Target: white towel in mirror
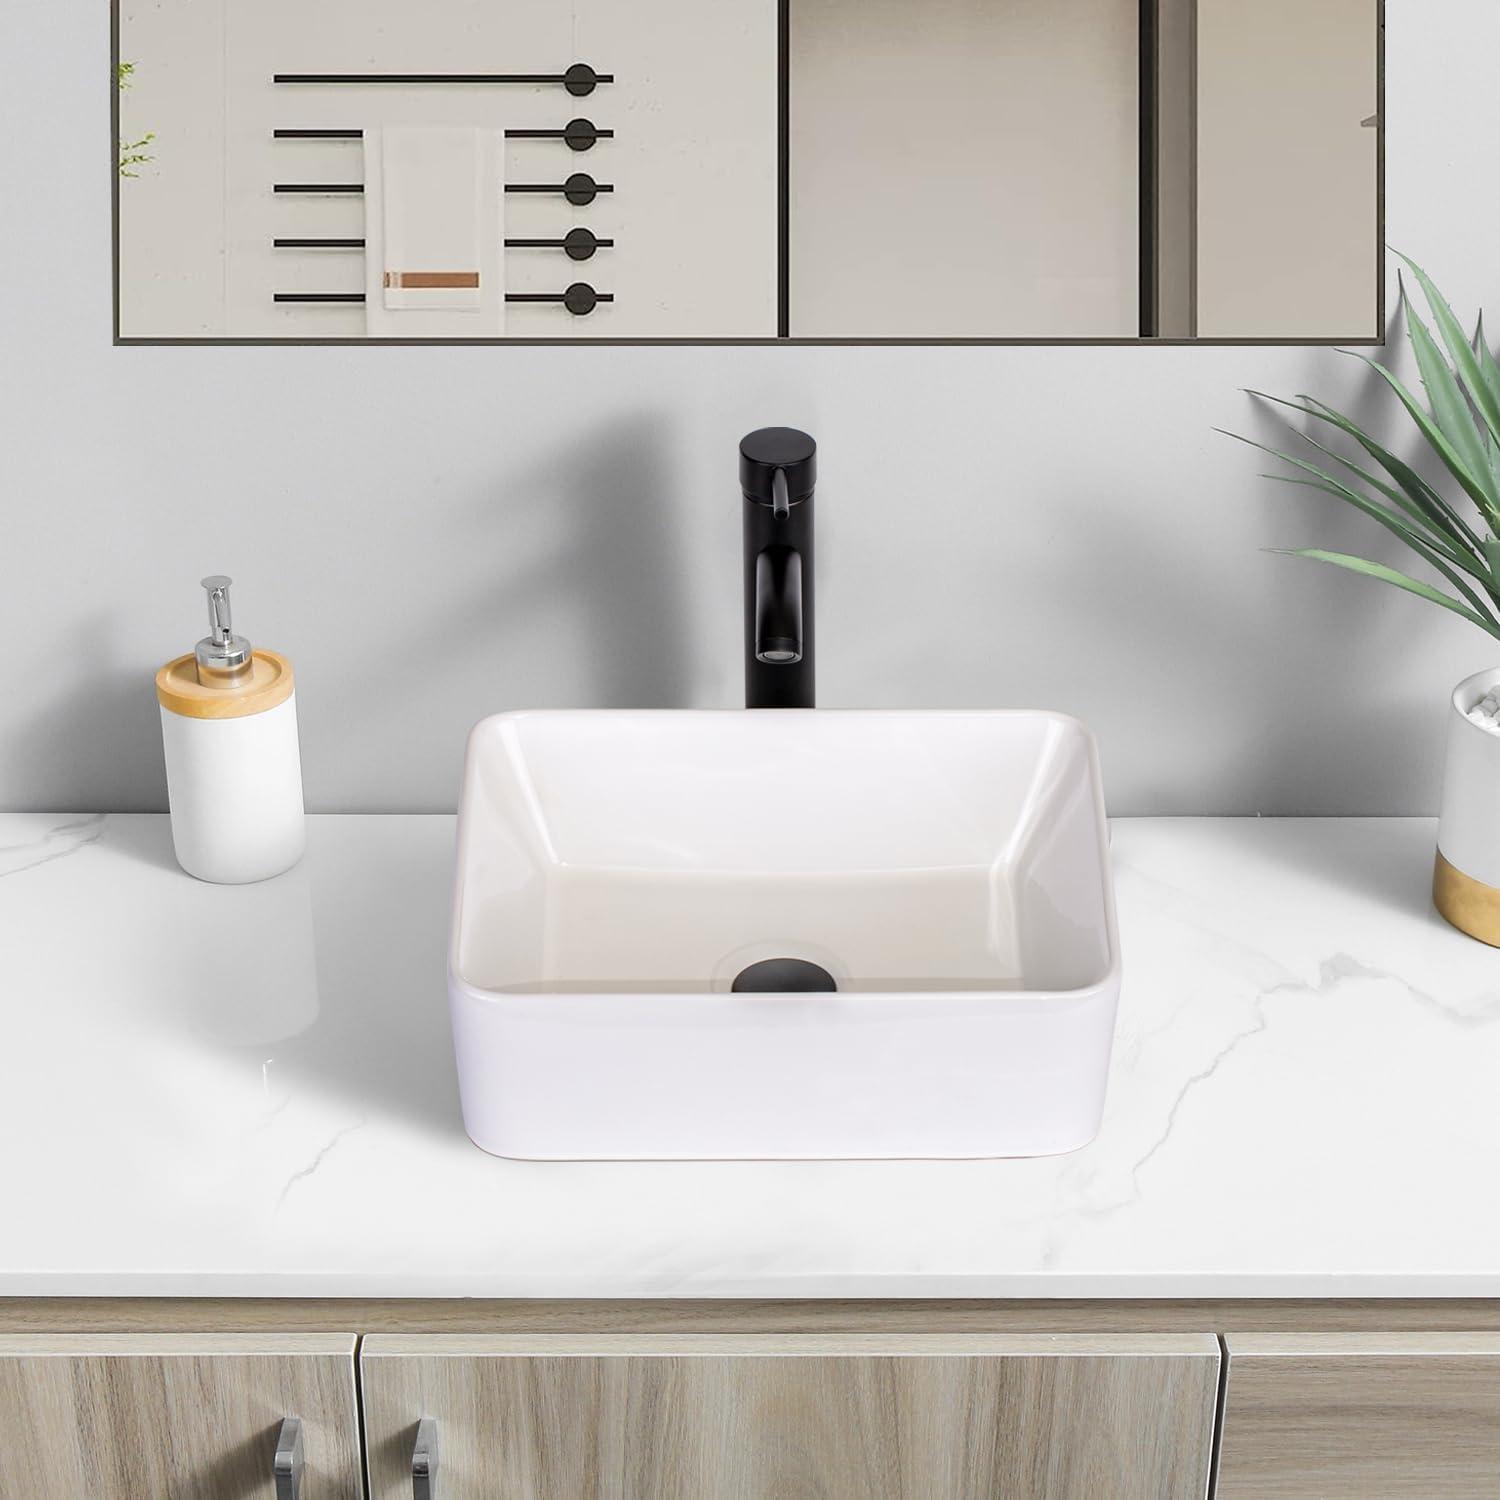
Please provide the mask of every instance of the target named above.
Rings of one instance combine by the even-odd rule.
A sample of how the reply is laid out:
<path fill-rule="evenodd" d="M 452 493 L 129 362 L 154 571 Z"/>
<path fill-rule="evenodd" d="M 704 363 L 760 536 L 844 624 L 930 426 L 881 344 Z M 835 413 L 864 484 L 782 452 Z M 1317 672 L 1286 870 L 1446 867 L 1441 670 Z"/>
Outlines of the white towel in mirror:
<path fill-rule="evenodd" d="M 388 337 L 484 337 L 503 333 L 505 308 L 503 274 L 504 137 L 502 131 L 447 127 L 377 127 L 364 129 L 365 299 L 367 334 Z"/>

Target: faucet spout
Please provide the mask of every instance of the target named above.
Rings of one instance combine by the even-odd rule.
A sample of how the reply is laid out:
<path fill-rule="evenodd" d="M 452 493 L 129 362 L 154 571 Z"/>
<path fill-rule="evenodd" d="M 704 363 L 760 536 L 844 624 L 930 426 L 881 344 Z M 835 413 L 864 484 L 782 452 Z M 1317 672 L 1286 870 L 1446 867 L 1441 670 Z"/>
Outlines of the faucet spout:
<path fill-rule="evenodd" d="M 756 623 L 755 656 L 759 662 L 769 665 L 793 664 L 801 661 L 803 652 L 803 616 L 802 561 L 800 553 L 788 547 L 774 545 L 761 551 L 756 560 L 755 617 Z"/>
<path fill-rule="evenodd" d="M 746 708 L 812 708 L 815 701 L 814 663 L 813 520 L 817 444 L 807 434 L 790 428 L 767 428 L 749 434 L 740 444 L 740 471 L 743 500 L 745 660 Z"/>

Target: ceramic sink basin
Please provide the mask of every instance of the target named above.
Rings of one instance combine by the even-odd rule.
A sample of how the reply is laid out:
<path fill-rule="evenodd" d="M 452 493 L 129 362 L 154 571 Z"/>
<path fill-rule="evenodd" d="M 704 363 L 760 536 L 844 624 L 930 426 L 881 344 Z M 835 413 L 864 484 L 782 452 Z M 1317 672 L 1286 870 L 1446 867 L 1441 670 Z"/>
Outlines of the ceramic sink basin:
<path fill-rule="evenodd" d="M 500 1155 L 544 1159 L 963 1157 L 1057 1153 L 1081 1146 L 1096 1133 L 1102 1110 L 1120 972 L 1101 787 L 1092 737 L 1078 721 L 1048 712 L 773 711 L 522 712 L 482 720 L 468 741 L 448 969 L 453 1029 L 466 1130 L 480 1147 Z M 834 992 L 735 993 L 735 978 L 764 959 L 798 959 L 833 977 Z"/>

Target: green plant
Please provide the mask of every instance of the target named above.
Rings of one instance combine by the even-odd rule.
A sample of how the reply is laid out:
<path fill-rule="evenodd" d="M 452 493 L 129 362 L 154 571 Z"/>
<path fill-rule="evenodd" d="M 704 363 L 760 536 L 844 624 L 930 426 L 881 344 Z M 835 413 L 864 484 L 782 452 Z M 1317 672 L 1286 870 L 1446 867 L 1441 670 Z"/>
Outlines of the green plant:
<path fill-rule="evenodd" d="M 118 171 L 121 178 L 135 178 L 140 175 L 134 168 L 151 162 L 155 158 L 145 150 L 155 139 L 155 132 L 149 132 L 137 140 L 128 142 L 121 139 L 118 144 Z M 130 87 L 135 70 L 134 62 L 121 61 L 116 63 L 116 76 L 117 88 L 122 93 Z"/>
<path fill-rule="evenodd" d="M 1343 434 L 1378 468 L 1372 469 L 1294 426 L 1292 430 L 1323 459 L 1301 458 L 1247 438 L 1240 439 L 1296 468 L 1298 474 L 1269 474 L 1264 477 L 1321 491 L 1365 513 L 1394 535 L 1452 588 L 1452 593 L 1372 560 L 1317 548 L 1270 549 L 1335 565 L 1395 586 L 1448 609 L 1500 640 L 1500 425 L 1500 365 L 1485 341 L 1482 314 L 1471 341 L 1431 279 L 1413 261 L 1401 256 L 1422 290 L 1438 334 L 1436 338 L 1401 287 L 1401 304 L 1427 403 L 1425 407 L 1394 373 L 1373 359 L 1356 353 L 1394 393 L 1428 447 L 1462 493 L 1455 503 L 1343 413 L 1306 394 L 1292 400 L 1249 392 Z M 1470 506 L 1478 518 L 1471 523 L 1461 511 Z"/>
<path fill-rule="evenodd" d="M 136 142 L 120 142 L 119 173 L 122 178 L 136 178 L 140 173 L 133 169 L 154 160 L 154 156 L 143 151 L 155 140 L 155 132 L 149 132 Z"/>

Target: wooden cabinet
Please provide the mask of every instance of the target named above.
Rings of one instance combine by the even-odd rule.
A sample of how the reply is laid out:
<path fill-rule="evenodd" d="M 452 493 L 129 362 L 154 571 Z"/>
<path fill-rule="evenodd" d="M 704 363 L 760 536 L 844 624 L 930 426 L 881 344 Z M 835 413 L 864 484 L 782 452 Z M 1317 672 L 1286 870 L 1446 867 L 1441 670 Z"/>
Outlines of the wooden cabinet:
<path fill-rule="evenodd" d="M 440 1500 L 933 1500 L 1204 1500 L 1217 1436 L 1217 1500 L 1449 1500 L 1500 1496 L 1500 1306 L 1420 1306 L 1406 1315 L 1409 1332 L 1310 1332 L 1296 1324 L 1332 1305 L 1289 1306 L 1282 1333 L 1232 1332 L 1249 1308 L 1057 1306 L 792 1304 L 630 1307 L 606 1304 L 230 1304 L 44 1304 L 0 1303 L 0 1500 L 276 1500 L 272 1458 L 284 1418 L 301 1418 L 305 1463 L 299 1500 L 362 1500 L 368 1463 L 370 1500 L 410 1500 L 418 1422 L 437 1437 Z M 1389 1304 L 1361 1304 L 1347 1312 L 1348 1323 L 1394 1317 Z M 1419 1318 L 1461 1327 L 1465 1317 L 1487 1332 L 1422 1331 Z M 1214 1312 L 1229 1325 L 1220 1405 L 1220 1349 Z M 264 1331 L 226 1335 L 209 1330 L 239 1321 Z M 52 1333 L 67 1320 L 110 1332 Z M 324 1332 L 345 1320 L 383 1332 Z M 1175 1317 L 1179 1332 L 1138 1331 Z M 136 1331 L 170 1319 L 179 1332 Z M 1113 1315 L 1116 1332 L 1087 1331 Z"/>
<path fill-rule="evenodd" d="M 300 1500 L 359 1500 L 361 1488 L 353 1335 L 19 1334 L 0 1336 L 0 1498 L 21 1500 L 275 1500 L 273 1461 L 282 1420 L 292 1415 L 302 1420 L 305 1461 Z"/>
<path fill-rule="evenodd" d="M 1219 1367 L 1219 1344 L 1208 1335 L 873 1335 L 805 1334 L 421 1335 L 367 1336 L 360 1353 L 372 1500 L 405 1500 L 412 1494 L 411 1453 L 420 1418 L 437 1423 L 442 1500 L 766 1500 L 796 1494 L 828 1500 L 1072 1500 L 1202 1500 L 1207 1487 Z"/>
<path fill-rule="evenodd" d="M 1229 1363 L 1217 1494 L 1220 1500 L 1301 1500 L 1324 1496 L 1329 1500 L 1459 1500 L 1500 1495 L 1500 1334 L 1245 1334 L 1228 1336 Z"/>

